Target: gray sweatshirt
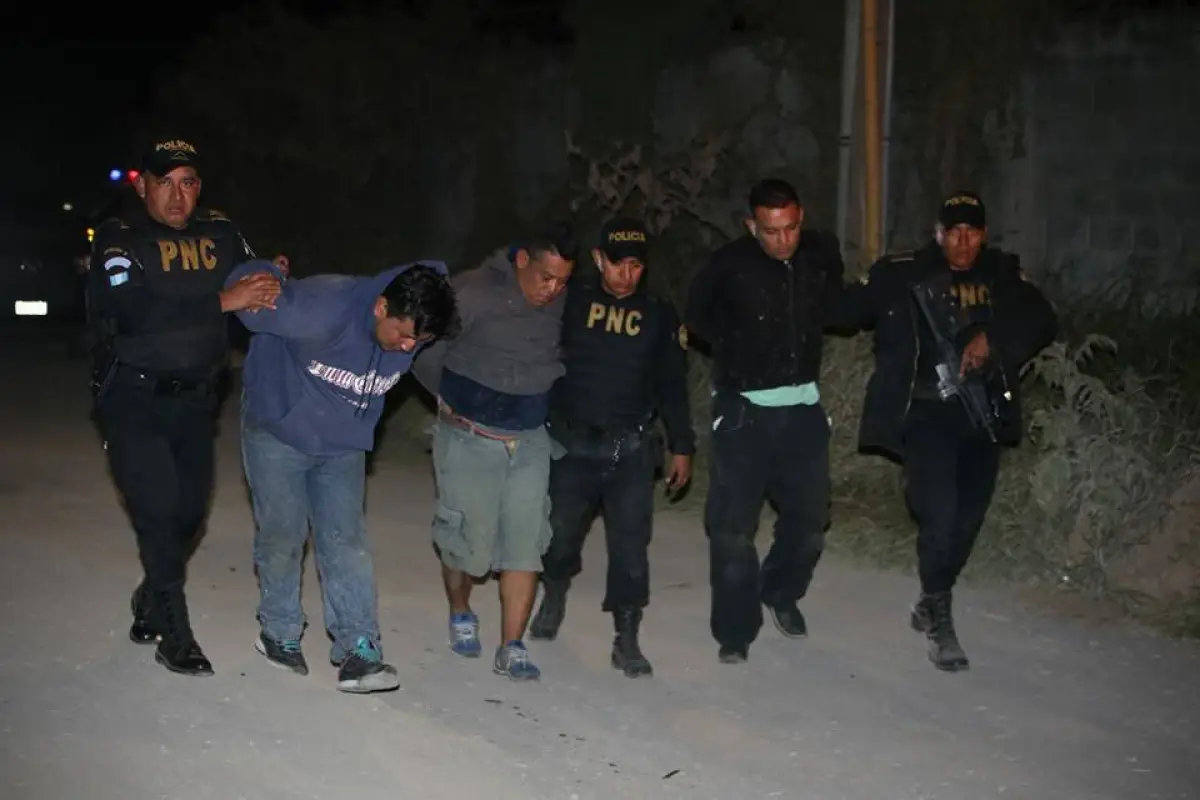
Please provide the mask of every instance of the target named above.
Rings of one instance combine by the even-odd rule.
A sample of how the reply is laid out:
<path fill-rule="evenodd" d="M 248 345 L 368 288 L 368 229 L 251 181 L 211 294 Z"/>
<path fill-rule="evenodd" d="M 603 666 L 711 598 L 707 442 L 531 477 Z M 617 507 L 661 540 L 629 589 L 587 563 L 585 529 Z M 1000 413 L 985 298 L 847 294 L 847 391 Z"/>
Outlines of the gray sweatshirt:
<path fill-rule="evenodd" d="M 560 357 L 559 340 L 565 294 L 561 294 L 551 304 L 541 307 L 531 306 L 520 290 L 514 266 L 502 250 L 493 254 L 477 268 L 457 274 L 452 280 L 462 327 L 460 333 L 452 339 L 441 340 L 423 349 L 415 360 L 412 371 L 427 391 L 437 397 L 443 367 L 496 391 L 516 395 L 532 395 L 547 392 L 566 371 Z"/>

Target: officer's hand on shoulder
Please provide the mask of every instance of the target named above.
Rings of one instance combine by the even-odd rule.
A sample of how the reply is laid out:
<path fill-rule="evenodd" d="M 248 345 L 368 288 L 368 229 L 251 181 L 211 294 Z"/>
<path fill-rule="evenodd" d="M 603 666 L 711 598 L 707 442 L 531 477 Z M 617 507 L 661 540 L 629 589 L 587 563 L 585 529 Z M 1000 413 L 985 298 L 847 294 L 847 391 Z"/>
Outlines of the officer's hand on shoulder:
<path fill-rule="evenodd" d="M 264 309 L 275 310 L 275 302 L 281 291 L 281 284 L 277 277 L 267 272 L 256 272 L 242 278 L 233 285 L 220 293 L 222 311 L 227 312 L 247 311 L 254 312 Z"/>

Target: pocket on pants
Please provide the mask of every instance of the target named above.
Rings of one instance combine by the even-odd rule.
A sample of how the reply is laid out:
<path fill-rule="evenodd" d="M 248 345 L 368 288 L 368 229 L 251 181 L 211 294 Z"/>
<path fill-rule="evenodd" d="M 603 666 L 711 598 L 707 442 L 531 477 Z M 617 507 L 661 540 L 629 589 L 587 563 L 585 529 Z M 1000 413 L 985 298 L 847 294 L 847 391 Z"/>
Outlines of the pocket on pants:
<path fill-rule="evenodd" d="M 720 434 L 735 432 L 746 426 L 746 400 L 736 393 L 728 391 L 718 391 L 714 397 L 711 406 L 712 425 L 711 432 L 714 437 Z"/>
<path fill-rule="evenodd" d="M 432 526 L 432 534 L 434 543 L 440 552 L 453 556 L 462 561 L 469 560 L 472 554 L 472 548 L 465 532 L 465 515 L 461 512 L 438 503 L 434 516 Z"/>

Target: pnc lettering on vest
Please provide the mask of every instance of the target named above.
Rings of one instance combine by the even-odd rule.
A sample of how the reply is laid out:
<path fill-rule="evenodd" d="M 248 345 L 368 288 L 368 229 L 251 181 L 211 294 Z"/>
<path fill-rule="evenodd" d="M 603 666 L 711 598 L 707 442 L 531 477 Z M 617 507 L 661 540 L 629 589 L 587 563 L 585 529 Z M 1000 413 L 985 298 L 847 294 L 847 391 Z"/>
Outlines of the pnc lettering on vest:
<path fill-rule="evenodd" d="M 641 329 L 642 311 L 618 308 L 594 301 L 590 306 L 587 318 L 587 329 L 594 329 L 602 320 L 605 332 L 622 334 L 629 336 L 639 336 Z"/>
<path fill-rule="evenodd" d="M 989 287 L 985 284 L 956 284 L 951 287 L 951 293 L 961 308 L 968 308 L 990 305 L 990 296 Z"/>
<path fill-rule="evenodd" d="M 162 239 L 157 241 L 160 253 L 160 264 L 164 272 L 170 272 L 173 266 L 179 266 L 186 271 L 199 269 L 201 265 L 207 270 L 212 271 L 217 265 L 217 258 L 215 254 L 216 244 L 211 238 L 187 238 L 178 240 Z"/>

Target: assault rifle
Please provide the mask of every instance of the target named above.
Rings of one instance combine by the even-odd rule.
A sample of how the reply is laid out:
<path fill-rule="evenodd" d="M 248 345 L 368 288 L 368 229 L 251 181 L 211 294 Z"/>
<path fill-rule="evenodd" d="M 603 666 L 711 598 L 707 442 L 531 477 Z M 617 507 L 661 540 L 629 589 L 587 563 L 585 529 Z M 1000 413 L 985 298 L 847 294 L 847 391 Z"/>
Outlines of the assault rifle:
<path fill-rule="evenodd" d="M 978 371 L 960 375 L 962 357 L 953 343 L 963 330 L 949 300 L 949 276 L 940 276 L 924 283 L 913 286 L 914 299 L 936 344 L 937 356 L 935 367 L 937 378 L 936 390 L 943 401 L 957 396 L 967 413 L 973 428 L 984 430 L 992 442 L 997 442 L 996 427 L 1001 418 L 1000 410 L 988 390 L 985 376 Z"/>

